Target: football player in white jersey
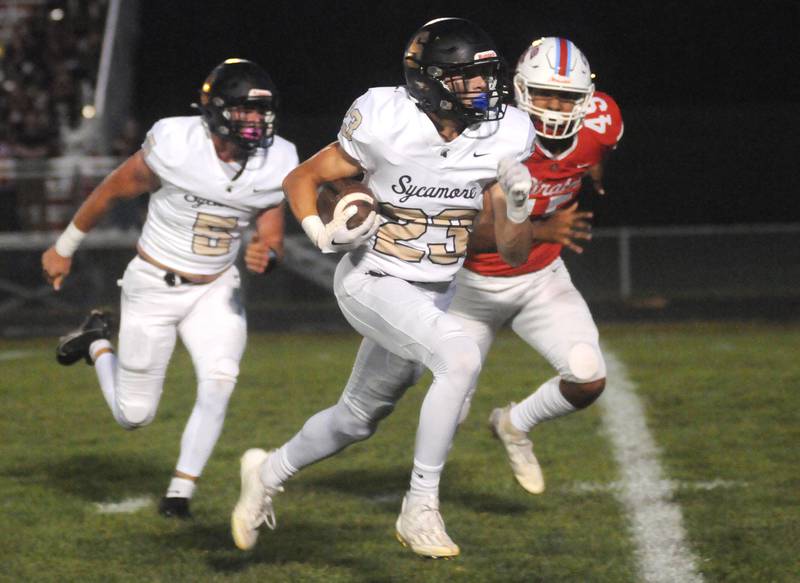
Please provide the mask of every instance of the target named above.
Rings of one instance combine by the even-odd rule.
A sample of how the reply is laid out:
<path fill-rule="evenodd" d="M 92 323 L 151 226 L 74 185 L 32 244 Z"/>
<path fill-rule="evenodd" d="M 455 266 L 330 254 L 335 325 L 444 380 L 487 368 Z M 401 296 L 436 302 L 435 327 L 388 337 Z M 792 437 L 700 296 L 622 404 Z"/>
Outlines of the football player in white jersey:
<path fill-rule="evenodd" d="M 516 105 L 530 114 L 537 133 L 534 151 L 525 164 L 534 179 L 532 225 L 563 222 L 563 238 L 555 243 L 536 243 L 523 265 L 509 266 L 497 252 L 491 224 L 476 224 L 465 266 L 457 276 L 457 293 L 448 311 L 462 320 L 463 327 L 477 342 L 485 359 L 498 329 L 508 323 L 517 334 L 547 359 L 558 373 L 520 403 L 495 409 L 490 416 L 490 429 L 503 444 L 516 479 L 526 491 L 537 494 L 543 492 L 546 484 L 527 433 L 539 423 L 583 409 L 595 401 L 604 390 L 606 370 L 598 339 L 598 331 L 581 293 L 576 289 L 560 256 L 563 245 L 581 253 L 580 240 L 588 240 L 591 214 L 577 210 L 577 198 L 584 178 L 590 179 L 597 193 L 604 194 L 601 179 L 604 159 L 616 146 L 623 132 L 622 118 L 616 103 L 607 95 L 595 91 L 588 59 L 571 41 L 556 36 L 536 39 L 520 57 L 514 79 Z M 461 421 L 466 417 L 473 392 L 466 398 Z"/>
<path fill-rule="evenodd" d="M 299 161 L 294 145 L 274 134 L 277 94 L 272 80 L 258 64 L 242 59 L 229 59 L 214 68 L 200 89 L 199 116 L 162 118 L 151 128 L 141 149 L 125 161 L 96 188 L 78 210 L 67 229 L 41 257 L 45 275 L 57 290 L 71 269 L 72 255 L 82 240 L 115 201 L 151 192 L 147 218 L 137 245 L 137 255 L 130 262 L 121 281 L 121 305 L 118 356 L 113 352 L 107 314 L 93 311 L 82 327 L 59 340 L 57 360 L 66 366 L 82 359 L 95 366 L 102 393 L 116 421 L 129 430 L 150 424 L 156 413 L 168 364 L 178 334 L 191 355 L 197 378 L 197 400 L 184 432 L 175 473 L 158 508 L 162 515 L 190 518 L 189 500 L 220 434 L 246 342 L 246 318 L 240 299 L 240 276 L 235 264 L 243 234 L 252 223 L 256 230 L 247 246 L 244 257 L 248 271 L 265 274 L 283 257 L 284 201 L 281 182 Z"/>
<path fill-rule="evenodd" d="M 282 490 L 282 484 L 302 468 L 334 454 L 353 443 L 368 438 L 426 366 L 434 376 L 421 408 L 410 483 L 396 526 L 397 538 L 420 556 L 454 557 L 460 550 L 447 534 L 439 510 L 439 480 L 464 398 L 480 371 L 480 355 L 477 345 L 446 312 L 453 290 L 452 280 L 465 258 L 468 234 L 476 217 L 486 205 L 492 207 L 498 248 L 508 262 L 515 264 L 526 258 L 533 238 L 528 224 L 530 176 L 519 161 L 528 157 L 535 132 L 527 115 L 503 104 L 502 62 L 490 37 L 474 23 L 454 17 L 430 21 L 411 38 L 404 55 L 405 86 L 371 88 L 354 102 L 345 117 L 337 140 L 291 172 L 283 184 L 291 209 L 312 241 L 324 252 L 351 250 L 339 261 L 333 286 L 340 308 L 351 325 L 364 337 L 349 380 L 338 403 L 310 417 L 299 432 L 278 450 L 248 449 L 241 463 L 242 493 L 232 515 L 232 535 L 238 548 L 253 548 L 262 522 L 274 529 L 273 497 Z M 327 225 L 316 215 L 316 190 L 323 182 L 360 175 L 378 200 L 379 213 L 352 230 L 345 224 L 350 215 L 341 204 Z"/>

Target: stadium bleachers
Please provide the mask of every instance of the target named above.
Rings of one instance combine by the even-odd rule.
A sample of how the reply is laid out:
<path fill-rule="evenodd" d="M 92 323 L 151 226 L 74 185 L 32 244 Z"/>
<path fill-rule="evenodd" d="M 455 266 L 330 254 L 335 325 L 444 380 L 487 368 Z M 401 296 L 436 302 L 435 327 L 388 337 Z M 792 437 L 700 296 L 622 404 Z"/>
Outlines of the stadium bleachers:
<path fill-rule="evenodd" d="M 62 133 L 77 127 L 83 114 L 83 106 L 91 102 L 97 75 L 107 2 L 103 0 L 87 0 L 63 3 L 63 7 L 39 1 L 29 0 L 0 3 L 0 19 L 4 24 L 2 31 L 2 56 L 0 76 L 3 91 L 0 103 L 0 134 L 3 145 L 0 155 L 24 159 L 54 156 L 63 152 Z"/>
<path fill-rule="evenodd" d="M 92 153 L 71 147 L 85 120 L 93 117 L 93 104 L 108 4 L 107 0 L 77 0 L 62 2 L 45 2 L 41 0 L 0 1 L 0 164 L 0 210 L 4 211 L 0 220 L 0 231 L 29 230 L 56 230 L 62 228 L 89 186 L 82 174 L 64 168 L 76 166 L 64 157 Z"/>

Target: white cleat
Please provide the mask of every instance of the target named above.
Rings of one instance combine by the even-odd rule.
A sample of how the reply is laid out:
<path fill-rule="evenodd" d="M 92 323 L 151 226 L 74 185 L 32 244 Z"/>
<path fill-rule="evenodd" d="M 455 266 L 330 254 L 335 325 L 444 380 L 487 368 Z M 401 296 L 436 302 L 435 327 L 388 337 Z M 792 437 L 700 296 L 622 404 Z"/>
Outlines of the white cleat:
<path fill-rule="evenodd" d="M 511 424 L 510 410 L 516 403 L 511 403 L 505 407 L 494 409 L 489 418 L 489 426 L 495 437 L 501 441 L 505 448 L 512 470 L 517 481 L 527 492 L 534 494 L 541 494 L 545 489 L 545 483 L 540 466 L 533 452 L 532 443 L 525 432 L 519 430 Z"/>
<path fill-rule="evenodd" d="M 258 529 L 263 523 L 273 531 L 276 527 L 276 521 L 272 503 L 272 497 L 283 490 L 283 488 L 276 489 L 264 487 L 260 475 L 260 467 L 274 451 L 269 453 L 262 449 L 254 448 L 246 451 L 241 459 L 241 493 L 231 517 L 232 536 L 237 547 L 242 550 L 248 550 L 254 547 L 258 537 Z"/>
<path fill-rule="evenodd" d="M 405 546 L 410 547 L 413 552 L 419 555 L 432 558 L 451 558 L 456 556 L 461 552 L 459 548 L 446 533 L 444 523 L 438 508 L 438 499 L 434 496 L 410 503 L 407 494 L 403 499 L 401 511 L 396 523 L 396 536 L 399 542 Z"/>

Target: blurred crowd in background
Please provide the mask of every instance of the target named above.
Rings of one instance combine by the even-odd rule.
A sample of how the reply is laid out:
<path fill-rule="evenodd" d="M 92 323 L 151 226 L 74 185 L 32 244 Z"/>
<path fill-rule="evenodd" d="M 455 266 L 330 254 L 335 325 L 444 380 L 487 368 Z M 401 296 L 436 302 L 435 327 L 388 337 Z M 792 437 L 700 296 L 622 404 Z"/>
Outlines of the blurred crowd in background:
<path fill-rule="evenodd" d="M 107 0 L 75 0 L 57 3 L 3 2 L 3 40 L 0 65 L 0 156 L 27 159 L 58 156 L 64 151 L 63 134 L 77 128 L 83 116 L 92 112 L 83 110 L 84 104 L 90 104 L 96 82 L 103 37 Z"/>
<path fill-rule="evenodd" d="M 126 156 L 138 149 L 142 138 L 139 124 L 131 118 L 103 153 L 81 137 L 83 126 L 96 115 L 93 107 L 109 0 L 0 0 L 0 218 L 0 231 L 60 229 L 79 203 L 113 162 L 104 163 L 97 170 L 83 168 L 90 163 L 83 159 L 79 164 L 62 158 L 70 156 Z M 111 215 L 108 226 L 138 227 L 141 205 L 124 205 Z"/>

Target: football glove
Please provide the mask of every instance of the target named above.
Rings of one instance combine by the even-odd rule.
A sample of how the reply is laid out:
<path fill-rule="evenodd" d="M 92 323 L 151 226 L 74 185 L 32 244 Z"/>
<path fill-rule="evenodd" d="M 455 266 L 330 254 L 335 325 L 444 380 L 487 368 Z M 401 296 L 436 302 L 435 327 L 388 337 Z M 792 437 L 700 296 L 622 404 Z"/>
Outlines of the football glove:
<path fill-rule="evenodd" d="M 526 166 L 512 158 L 503 158 L 498 165 L 497 180 L 506 197 L 507 209 L 507 216 L 513 223 L 523 223 L 528 219 L 533 208 L 533 201 L 529 197 L 533 184 L 533 180 Z"/>
<path fill-rule="evenodd" d="M 376 232 L 381 224 L 375 211 L 371 211 L 364 221 L 358 226 L 351 229 L 347 228 L 347 221 L 359 211 L 355 206 L 348 206 L 353 199 L 359 199 L 371 202 L 370 198 L 366 195 L 352 193 L 338 202 L 334 210 L 332 220 L 324 225 L 318 215 L 309 215 L 301 221 L 301 225 L 308 236 L 323 253 L 332 253 L 348 251 L 358 247 L 370 239 Z"/>

